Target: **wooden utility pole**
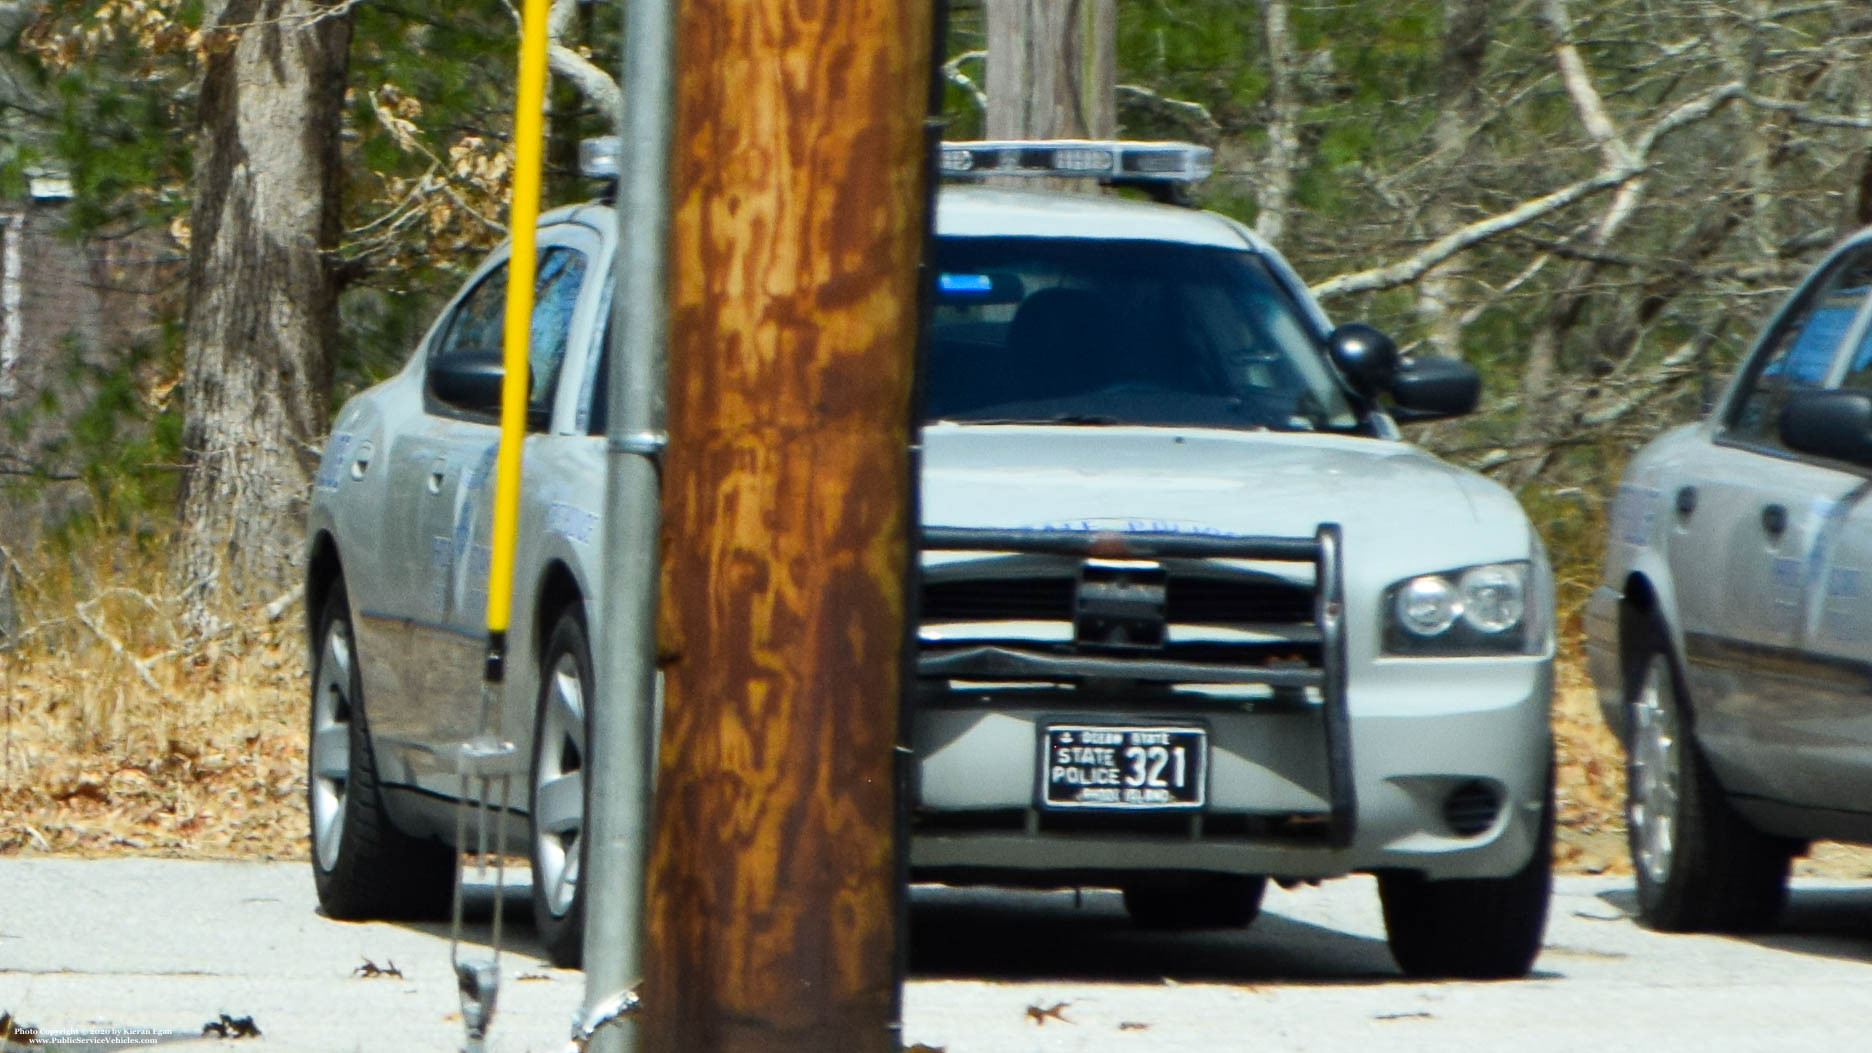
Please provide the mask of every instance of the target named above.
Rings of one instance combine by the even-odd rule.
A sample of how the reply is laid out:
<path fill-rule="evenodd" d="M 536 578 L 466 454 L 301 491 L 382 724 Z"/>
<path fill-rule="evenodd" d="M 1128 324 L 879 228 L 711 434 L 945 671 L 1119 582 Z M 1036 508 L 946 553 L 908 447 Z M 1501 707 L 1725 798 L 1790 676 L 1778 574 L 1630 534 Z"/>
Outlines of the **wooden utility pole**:
<path fill-rule="evenodd" d="M 681 6 L 675 142 L 669 445 L 665 460 L 662 644 L 666 694 L 649 895 L 644 1050 L 854 1053 L 895 1050 L 897 869 L 893 772 L 910 527 L 910 401 L 919 262 L 926 219 L 925 115 L 928 110 L 932 5 L 879 0 L 802 5 L 792 0 L 691 0 Z"/>
<path fill-rule="evenodd" d="M 986 138 L 993 139 L 1052 138 L 1112 138 L 1115 134 L 1115 0 L 987 0 Z"/>

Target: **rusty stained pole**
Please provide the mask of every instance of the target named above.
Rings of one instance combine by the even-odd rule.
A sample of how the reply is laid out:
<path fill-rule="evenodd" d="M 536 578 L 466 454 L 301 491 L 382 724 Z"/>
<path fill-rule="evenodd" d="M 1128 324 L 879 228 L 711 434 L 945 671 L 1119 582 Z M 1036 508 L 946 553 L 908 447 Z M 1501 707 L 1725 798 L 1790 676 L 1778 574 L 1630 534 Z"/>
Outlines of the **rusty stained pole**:
<path fill-rule="evenodd" d="M 911 527 L 910 404 L 928 169 L 923 128 L 929 89 L 932 4 L 878 0 L 689 0 L 679 10 L 668 454 L 665 458 L 661 646 L 666 692 L 648 908 L 645 1050 L 869 1053 L 898 1049 L 896 793 L 893 774 Z"/>

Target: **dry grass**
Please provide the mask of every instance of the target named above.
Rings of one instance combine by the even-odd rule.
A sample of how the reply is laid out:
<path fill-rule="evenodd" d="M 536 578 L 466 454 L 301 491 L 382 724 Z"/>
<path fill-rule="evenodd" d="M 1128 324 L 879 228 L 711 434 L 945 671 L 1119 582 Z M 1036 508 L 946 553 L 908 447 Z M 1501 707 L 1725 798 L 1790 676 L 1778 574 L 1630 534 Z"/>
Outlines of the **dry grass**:
<path fill-rule="evenodd" d="M 1593 686 L 1585 673 L 1576 638 L 1569 640 L 1559 664 L 1552 718 L 1557 766 L 1557 819 L 1556 865 L 1563 871 L 1594 873 L 1629 873 L 1629 859 L 1625 849 L 1623 812 L 1624 777 L 1622 749 L 1600 716 Z"/>
<path fill-rule="evenodd" d="M 305 855 L 305 700 L 308 688 L 300 607 L 269 611 L 261 604 L 226 612 L 229 628 L 202 642 L 180 639 L 180 604 L 162 592 L 160 568 L 152 556 L 106 542 L 84 560 L 57 566 L 14 566 L 21 625 L 0 652 L 0 853 L 120 854 L 134 852 L 209 858 L 303 859 Z M 1570 872 L 1629 873 L 1622 821 L 1623 755 L 1601 720 L 1575 645 L 1563 653 L 1554 710 L 1560 823 L 1557 865 Z M 1823 843 L 1797 872 L 1835 876 L 1872 876 L 1872 851 Z"/>
<path fill-rule="evenodd" d="M 296 858 L 304 857 L 304 713 L 307 688 L 301 615 L 295 604 L 271 619 L 261 606 L 227 611 L 228 628 L 205 640 L 190 642 L 179 637 L 180 604 L 162 591 L 156 557 L 105 542 L 83 561 L 14 565 L 19 624 L 0 660 L 0 853 L 45 852 L 91 855 L 138 851 L 199 857 Z"/>

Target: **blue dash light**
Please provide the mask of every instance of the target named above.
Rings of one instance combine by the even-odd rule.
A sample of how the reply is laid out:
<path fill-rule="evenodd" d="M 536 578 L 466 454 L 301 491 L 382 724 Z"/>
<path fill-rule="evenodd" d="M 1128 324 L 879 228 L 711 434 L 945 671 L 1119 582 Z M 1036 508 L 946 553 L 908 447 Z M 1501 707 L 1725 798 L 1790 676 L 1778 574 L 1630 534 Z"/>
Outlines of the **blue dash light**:
<path fill-rule="evenodd" d="M 966 274 L 944 273 L 939 276 L 939 290 L 948 293 L 976 293 L 985 294 L 993 291 L 993 281 L 991 276 L 983 274 Z"/>

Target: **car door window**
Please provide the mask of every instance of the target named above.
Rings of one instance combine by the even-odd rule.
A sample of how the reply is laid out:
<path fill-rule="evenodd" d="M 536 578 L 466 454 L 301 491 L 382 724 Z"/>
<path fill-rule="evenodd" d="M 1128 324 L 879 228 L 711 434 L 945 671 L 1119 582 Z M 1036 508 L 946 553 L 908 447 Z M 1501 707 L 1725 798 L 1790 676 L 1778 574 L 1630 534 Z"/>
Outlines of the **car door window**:
<path fill-rule="evenodd" d="M 529 367 L 529 420 L 543 421 L 551 412 L 560 369 L 567 349 L 570 327 L 586 271 L 586 254 L 566 246 L 552 246 L 545 251 L 538 268 L 530 330 Z M 488 272 L 460 302 L 431 350 L 430 362 L 447 355 L 466 352 L 499 353 L 503 347 L 507 265 L 503 263 Z"/>
<path fill-rule="evenodd" d="M 532 315 L 529 359 L 532 378 L 528 412 L 536 419 L 550 412 L 568 345 L 570 326 L 586 270 L 585 255 L 571 248 L 553 247 L 542 259 L 537 280 L 535 305 Z"/>
<path fill-rule="evenodd" d="M 485 275 L 459 303 L 440 337 L 431 349 L 430 360 L 465 352 L 499 352 L 503 345 L 505 297 L 507 281 L 507 267 L 504 262 Z"/>
<path fill-rule="evenodd" d="M 1825 387 L 1842 340 L 1854 326 L 1872 286 L 1872 245 L 1843 257 L 1807 290 L 1801 301 L 1788 311 L 1758 352 L 1744 388 L 1738 393 L 1725 437 L 1752 444 L 1779 446 L 1778 417 L 1791 392 Z M 1855 352 L 1855 360 L 1867 357 L 1867 352 Z M 1851 366 L 1863 369 L 1856 360 Z"/>

